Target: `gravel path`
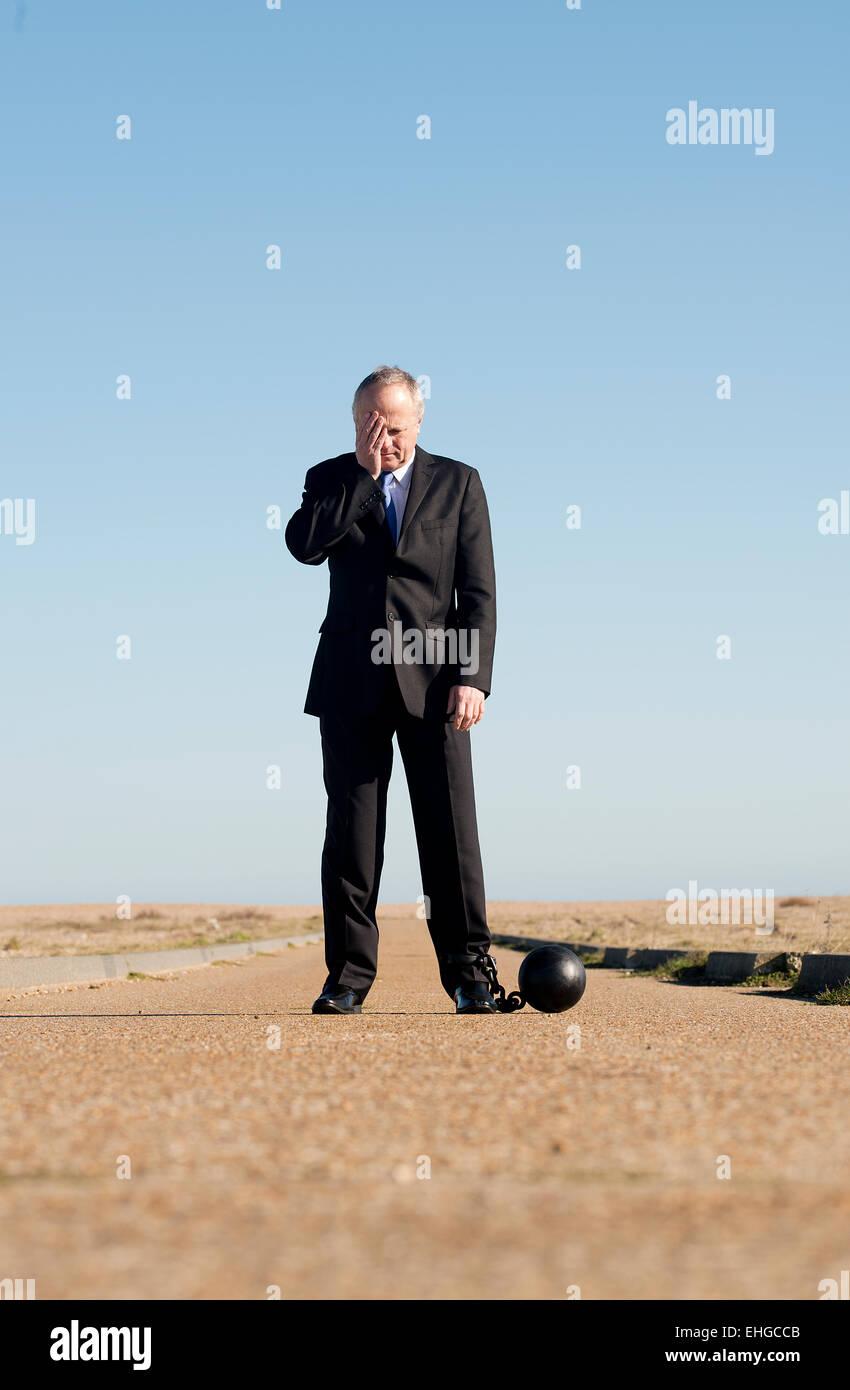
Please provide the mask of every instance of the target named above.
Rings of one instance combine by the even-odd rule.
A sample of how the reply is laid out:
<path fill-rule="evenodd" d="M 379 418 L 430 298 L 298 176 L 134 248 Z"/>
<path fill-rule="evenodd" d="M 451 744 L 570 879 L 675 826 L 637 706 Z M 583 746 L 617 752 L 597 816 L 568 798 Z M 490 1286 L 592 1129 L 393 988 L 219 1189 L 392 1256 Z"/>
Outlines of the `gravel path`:
<path fill-rule="evenodd" d="M 284 1298 L 561 1299 L 576 1285 L 585 1299 L 818 1299 L 818 1282 L 850 1267 L 848 1012 L 754 991 L 681 986 L 593 970 L 581 1005 L 563 1016 L 457 1017 L 439 982 L 424 923 L 384 927 L 380 976 L 360 1018 L 315 1018 L 308 1011 L 325 975 L 318 945 L 160 980 L 137 980 L 5 999 L 0 1006 L 0 1277 L 35 1278 L 38 1298 L 263 1298 L 275 1284 Z M 520 955 L 496 951 L 505 987 L 514 986 Z M 731 1160 L 731 1180 L 715 1176 L 720 1155 Z M 122 1154 L 130 1157 L 132 1178 L 116 1177 Z M 269 1048 L 268 1028 L 280 1027 L 280 1048 Z"/>

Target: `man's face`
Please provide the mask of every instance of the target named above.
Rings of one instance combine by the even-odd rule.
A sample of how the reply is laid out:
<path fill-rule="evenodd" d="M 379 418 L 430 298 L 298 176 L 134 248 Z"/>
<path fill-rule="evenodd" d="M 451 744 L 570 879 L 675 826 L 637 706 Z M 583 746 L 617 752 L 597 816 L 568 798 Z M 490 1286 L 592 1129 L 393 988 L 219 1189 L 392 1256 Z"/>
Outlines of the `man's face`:
<path fill-rule="evenodd" d="M 402 466 L 413 451 L 421 425 L 421 419 L 407 389 L 401 384 L 381 387 L 365 394 L 358 405 L 357 424 L 372 411 L 377 411 L 386 421 L 387 434 L 382 447 L 381 465 L 382 471 L 393 471 Z"/>

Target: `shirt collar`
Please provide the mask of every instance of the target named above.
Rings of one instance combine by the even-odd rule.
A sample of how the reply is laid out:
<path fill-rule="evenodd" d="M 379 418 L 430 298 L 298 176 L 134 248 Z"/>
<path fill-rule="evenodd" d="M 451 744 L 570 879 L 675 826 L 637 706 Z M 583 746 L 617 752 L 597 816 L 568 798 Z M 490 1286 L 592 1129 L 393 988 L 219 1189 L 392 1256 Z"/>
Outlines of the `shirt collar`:
<path fill-rule="evenodd" d="M 415 457 L 415 448 L 409 459 L 396 470 L 390 474 L 395 481 L 395 485 L 407 489 L 410 483 L 410 470 Z"/>

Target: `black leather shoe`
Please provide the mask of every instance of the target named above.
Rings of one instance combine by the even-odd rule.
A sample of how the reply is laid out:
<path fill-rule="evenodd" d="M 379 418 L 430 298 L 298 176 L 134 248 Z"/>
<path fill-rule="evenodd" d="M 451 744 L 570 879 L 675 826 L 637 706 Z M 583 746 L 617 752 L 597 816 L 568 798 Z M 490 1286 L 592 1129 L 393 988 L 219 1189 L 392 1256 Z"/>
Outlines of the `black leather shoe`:
<path fill-rule="evenodd" d="M 312 1006 L 312 1014 L 361 1014 L 362 998 L 355 990 L 343 988 L 338 988 L 324 991 Z"/>
<path fill-rule="evenodd" d="M 470 984 L 462 984 L 455 989 L 454 996 L 457 1014 L 497 1014 L 499 1010 L 487 984 L 483 982 L 475 982 Z"/>

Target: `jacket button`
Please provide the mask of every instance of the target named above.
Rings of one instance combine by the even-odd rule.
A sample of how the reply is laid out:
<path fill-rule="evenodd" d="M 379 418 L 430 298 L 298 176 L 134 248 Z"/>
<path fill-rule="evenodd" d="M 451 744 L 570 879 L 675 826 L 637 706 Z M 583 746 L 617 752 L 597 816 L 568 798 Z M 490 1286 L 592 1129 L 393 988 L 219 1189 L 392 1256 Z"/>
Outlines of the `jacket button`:
<path fill-rule="evenodd" d="M 396 615 L 392 612 L 388 612 L 387 616 L 389 621 L 394 621 L 396 617 Z"/>

